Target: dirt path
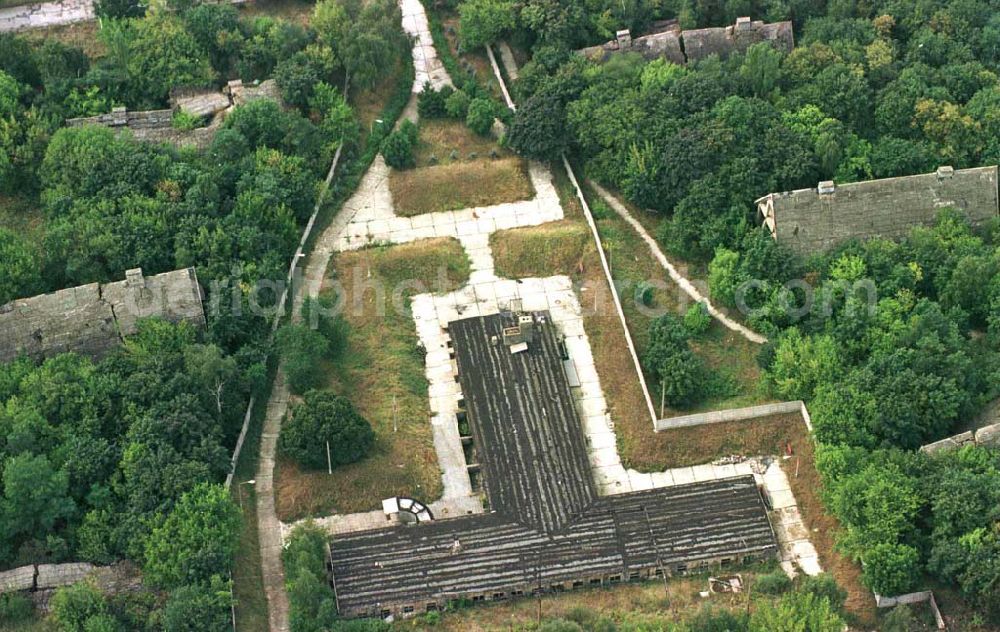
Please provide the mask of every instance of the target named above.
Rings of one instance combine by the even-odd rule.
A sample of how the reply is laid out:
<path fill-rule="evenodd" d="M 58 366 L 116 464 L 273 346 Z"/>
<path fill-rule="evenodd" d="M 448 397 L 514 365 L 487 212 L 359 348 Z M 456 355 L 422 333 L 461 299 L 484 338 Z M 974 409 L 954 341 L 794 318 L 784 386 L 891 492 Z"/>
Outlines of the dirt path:
<path fill-rule="evenodd" d="M 650 235 L 639 221 L 635 219 L 624 205 L 613 195 L 595 182 L 588 180 L 588 183 L 613 210 L 635 230 L 647 245 L 654 257 L 667 272 L 673 281 L 694 301 L 704 303 L 711 315 L 727 328 L 744 336 L 747 340 L 759 344 L 765 344 L 768 340 L 759 334 L 736 322 L 712 305 L 709 299 L 701 294 L 692 283 L 678 272 L 673 264 L 667 259 L 654 238 Z"/>

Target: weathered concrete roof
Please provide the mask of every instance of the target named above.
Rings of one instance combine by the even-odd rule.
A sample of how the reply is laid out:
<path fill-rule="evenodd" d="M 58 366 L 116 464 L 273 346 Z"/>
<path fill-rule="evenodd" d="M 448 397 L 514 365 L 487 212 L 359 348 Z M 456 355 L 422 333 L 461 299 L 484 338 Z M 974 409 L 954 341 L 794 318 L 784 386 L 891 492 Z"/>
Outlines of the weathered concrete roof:
<path fill-rule="evenodd" d="M 171 104 L 174 108 L 191 115 L 199 117 L 212 117 L 230 107 L 231 103 L 229 96 L 223 92 L 205 89 L 201 90 L 181 89 L 173 92 L 171 96 Z"/>
<path fill-rule="evenodd" d="M 627 30 L 620 32 L 617 38 L 604 44 L 582 49 L 578 52 L 590 58 L 602 61 L 619 52 L 635 52 L 650 60 L 660 58 L 679 64 L 700 60 L 714 54 L 724 59 L 734 52 L 744 52 L 755 43 L 768 42 L 780 50 L 790 52 L 794 46 L 794 35 L 791 21 L 770 24 L 759 21 L 751 21 L 747 18 L 739 18 L 735 25 L 682 31 L 676 20 L 658 22 L 651 33 L 632 39 Z"/>
<path fill-rule="evenodd" d="M 747 18 L 739 18 L 736 24 L 728 26 L 684 31 L 682 35 L 685 54 L 689 61 L 696 61 L 714 54 L 724 59 L 734 52 L 741 53 L 758 43 L 768 42 L 780 50 L 790 52 L 794 47 L 794 39 L 792 23 L 788 21 L 770 24 L 759 21 L 751 21 Z"/>
<path fill-rule="evenodd" d="M 76 563 L 52 564 L 39 564 L 37 568 L 36 589 L 43 589 L 55 588 L 72 585 L 86 578 L 96 569 L 92 564 L 84 562 Z"/>
<path fill-rule="evenodd" d="M 256 84 L 245 84 L 240 80 L 234 80 L 229 82 L 225 89 L 235 106 L 239 106 L 255 100 L 264 99 L 268 99 L 276 102 L 282 105 L 282 100 L 280 90 L 273 78 Z"/>
<path fill-rule="evenodd" d="M 173 110 L 129 111 L 124 108 L 115 108 L 112 112 L 91 117 L 69 119 L 65 122 L 70 126 L 98 125 L 121 131 L 128 130 L 138 140 L 146 142 L 167 143 L 177 146 L 192 146 L 202 149 L 208 146 L 216 130 L 217 125 L 186 130 L 173 127 Z"/>
<path fill-rule="evenodd" d="M 139 268 L 126 272 L 126 280 L 100 285 L 95 283 L 10 302 L 0 307 L 0 362 L 9 362 L 22 355 L 40 359 L 71 351 L 94 358 L 100 358 L 121 343 L 122 337 L 135 333 L 137 319 L 148 317 L 160 317 L 173 322 L 185 320 L 204 327 L 206 321 L 201 298 L 201 290 L 193 267 L 145 278 Z"/>
<path fill-rule="evenodd" d="M 961 212 L 975 225 L 998 216 L 998 168 L 993 166 L 960 170 L 943 167 L 933 173 L 838 185 L 832 182 L 821 183 L 817 188 L 770 194 L 757 201 L 762 221 L 776 239 L 801 254 L 821 252 L 841 242 L 854 238 L 884 237 L 892 239 L 903 238 L 915 226 L 932 224 L 942 208 L 951 207 Z"/>
<path fill-rule="evenodd" d="M 67 126 L 99 125 L 122 131 L 129 130 L 137 140 L 146 142 L 167 143 L 180 147 L 191 146 L 202 149 L 209 146 L 226 113 L 232 108 L 258 99 L 268 99 L 282 104 L 279 88 L 274 80 L 267 80 L 257 84 L 244 85 L 241 80 L 230 81 L 223 91 L 184 89 L 176 90 L 170 99 L 174 109 L 142 111 L 130 111 L 123 107 L 115 107 L 112 112 L 95 116 L 70 119 L 66 121 Z M 208 126 L 187 130 L 173 127 L 173 116 L 175 109 L 200 117 L 212 117 Z"/>
<path fill-rule="evenodd" d="M 501 599 L 591 582 L 684 572 L 688 564 L 773 555 L 778 547 L 753 475 L 598 498 L 587 456 L 582 426 L 563 366 L 559 339 L 547 312 L 536 312 L 512 340 L 527 340 L 527 349 L 518 351 L 504 340 L 505 332 L 522 323 L 513 313 L 466 319 L 448 323 L 469 419 L 492 513 L 340 535 L 330 541 L 331 579 L 339 612 L 345 616 L 377 616 L 443 607 L 450 599 Z"/>

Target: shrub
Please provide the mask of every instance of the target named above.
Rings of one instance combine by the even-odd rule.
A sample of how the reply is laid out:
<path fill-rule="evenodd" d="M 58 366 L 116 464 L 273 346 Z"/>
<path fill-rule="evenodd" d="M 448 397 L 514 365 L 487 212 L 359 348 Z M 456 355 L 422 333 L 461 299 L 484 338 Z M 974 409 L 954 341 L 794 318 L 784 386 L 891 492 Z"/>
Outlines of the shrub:
<path fill-rule="evenodd" d="M 685 314 L 684 319 L 684 325 L 688 332 L 693 336 L 699 336 L 707 332 L 712 322 L 712 318 L 704 302 L 699 302 L 690 306 Z"/>
<path fill-rule="evenodd" d="M 172 115 L 172 127 L 181 131 L 189 131 L 195 129 L 200 124 L 200 118 L 190 113 L 179 110 Z"/>
<path fill-rule="evenodd" d="M 816 576 L 802 575 L 798 580 L 796 589 L 800 592 L 805 592 L 813 594 L 820 598 L 826 598 L 835 609 L 839 610 L 843 609 L 847 596 L 847 591 L 838 585 L 836 581 L 832 575 L 825 573 Z"/>
<path fill-rule="evenodd" d="M 226 629 L 231 623 L 231 595 L 229 582 L 213 575 L 209 584 L 198 584 L 182 586 L 169 594 L 163 613 L 163 628 L 165 632 L 213 632 Z"/>
<path fill-rule="evenodd" d="M 650 340 L 644 363 L 654 382 L 662 387 L 668 404 L 681 407 L 693 405 L 699 401 L 707 394 L 710 378 L 702 360 L 691 351 L 689 344 L 689 334 L 682 321 L 672 314 L 666 314 L 650 324 Z"/>
<path fill-rule="evenodd" d="M 494 120 L 496 116 L 496 109 L 494 104 L 491 100 L 484 98 L 475 98 L 469 104 L 466 119 L 467 126 L 474 132 L 482 136 L 488 136 L 492 128 Z"/>
<path fill-rule="evenodd" d="M 705 604 L 688 622 L 688 628 L 693 632 L 741 632 L 747 630 L 748 620 L 745 614 Z"/>
<path fill-rule="evenodd" d="M 381 149 L 384 159 L 389 166 L 396 169 L 407 169 L 415 166 L 414 150 L 418 141 L 419 131 L 416 125 L 409 121 L 404 121 L 398 130 L 394 131 L 382 142 Z"/>
<path fill-rule="evenodd" d="M 454 91 L 447 99 L 445 105 L 446 112 L 449 117 L 460 120 L 466 119 L 472 98 L 464 91 Z"/>
<path fill-rule="evenodd" d="M 648 281 L 641 281 L 636 285 L 635 294 L 635 300 L 640 304 L 646 307 L 650 307 L 652 305 L 654 296 L 654 288 Z"/>
<path fill-rule="evenodd" d="M 787 592 L 792 586 L 792 580 L 782 571 L 779 570 L 772 573 L 759 576 L 754 584 L 753 589 L 760 593 L 770 595 L 777 595 Z"/>
<path fill-rule="evenodd" d="M 327 466 L 327 448 L 332 466 L 344 465 L 358 461 L 365 457 L 373 446 L 375 435 L 369 423 L 355 409 L 349 400 L 332 392 L 314 390 L 305 394 L 304 402 L 294 407 L 290 419 L 286 420 L 280 436 L 280 446 L 283 452 L 306 468 L 321 469 Z"/>
<path fill-rule="evenodd" d="M 57 589 L 50 602 L 51 616 L 61 629 L 67 632 L 83 632 L 86 621 L 92 617 L 107 613 L 107 605 L 101 592 L 91 584 L 84 581 L 73 585 Z"/>
<path fill-rule="evenodd" d="M 320 385 L 323 375 L 321 367 L 321 359 L 330 352 L 330 343 L 323 334 L 304 325 L 285 325 L 279 330 L 276 338 L 286 377 L 292 393 L 300 394 Z"/>
<path fill-rule="evenodd" d="M 0 595 L 0 623 L 18 623 L 27 620 L 33 615 L 34 609 L 33 602 L 27 596 L 17 593 L 7 593 Z"/>
<path fill-rule="evenodd" d="M 418 96 L 418 112 L 421 118 L 425 119 L 443 118 L 449 115 L 446 106 L 446 101 L 454 94 L 454 89 L 449 86 L 445 86 L 439 91 L 433 88 L 430 82 L 426 82 L 423 87 L 423 91 Z"/>
<path fill-rule="evenodd" d="M 863 581 L 868 588 L 881 595 L 888 596 L 893 596 L 909 592 L 913 587 L 920 573 L 919 552 L 914 548 L 905 544 L 883 543 L 874 546 L 864 554 L 864 563 Z"/>
<path fill-rule="evenodd" d="M 330 343 L 331 347 L 336 347 L 344 339 L 347 325 L 345 321 L 334 314 L 335 305 L 332 299 L 327 296 L 316 297 L 305 297 L 301 310 L 302 322 L 311 329 L 319 332 Z"/>

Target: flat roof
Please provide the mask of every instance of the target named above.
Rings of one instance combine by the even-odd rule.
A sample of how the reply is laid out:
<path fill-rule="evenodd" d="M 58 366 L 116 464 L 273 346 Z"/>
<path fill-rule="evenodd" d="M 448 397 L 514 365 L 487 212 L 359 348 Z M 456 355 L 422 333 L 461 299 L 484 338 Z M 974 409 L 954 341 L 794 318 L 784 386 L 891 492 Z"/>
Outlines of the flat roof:
<path fill-rule="evenodd" d="M 532 314 L 534 334 L 525 351 L 515 352 L 503 341 L 503 329 L 518 326 L 517 315 L 510 313 L 483 318 L 471 318 L 450 323 L 448 330 L 453 343 L 465 405 L 485 480 L 484 484 L 492 509 L 549 532 L 562 527 L 579 514 L 597 498 L 580 421 L 566 375 L 556 330 L 548 321 L 548 313 Z"/>
<path fill-rule="evenodd" d="M 823 251 L 848 240 L 876 237 L 895 239 L 905 238 L 915 226 L 932 225 L 943 208 L 954 208 L 974 224 L 981 224 L 998 216 L 998 166 L 954 170 L 945 166 L 932 173 L 840 184 L 826 181 L 817 187 L 767 195 L 757 201 L 762 220 L 776 240 L 787 245 L 795 252 L 806 255 Z"/>

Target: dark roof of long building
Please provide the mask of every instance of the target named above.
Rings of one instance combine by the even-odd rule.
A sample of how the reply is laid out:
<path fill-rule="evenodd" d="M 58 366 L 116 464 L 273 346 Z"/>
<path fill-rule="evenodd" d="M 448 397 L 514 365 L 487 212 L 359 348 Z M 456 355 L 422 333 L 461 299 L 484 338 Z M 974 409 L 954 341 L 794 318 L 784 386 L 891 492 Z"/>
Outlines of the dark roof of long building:
<path fill-rule="evenodd" d="M 340 613 L 346 616 L 378 615 L 405 606 L 421 609 L 432 603 L 442 608 L 449 599 L 527 591 L 575 581 L 618 575 L 623 578 L 635 571 L 657 568 L 666 571 L 680 564 L 773 553 L 777 548 L 763 500 L 752 476 L 602 497 L 596 495 L 582 428 L 565 372 L 559 338 L 547 312 L 536 312 L 521 330 L 530 339 L 526 350 L 514 351 L 504 339 L 503 329 L 519 323 L 514 314 L 470 318 L 449 323 L 465 403 L 481 463 L 491 513 L 335 536 L 330 542 L 332 579 Z"/>
<path fill-rule="evenodd" d="M 566 529 L 545 533 L 498 513 L 436 521 L 416 526 L 374 530 L 338 536 L 331 541 L 332 570 L 339 612 L 348 616 L 377 615 L 385 608 L 405 603 L 420 608 L 431 602 L 443 607 L 448 600 L 479 594 L 509 593 L 514 590 L 528 591 L 580 579 L 613 575 L 627 576 L 634 570 L 656 568 L 671 569 L 679 565 L 751 554 L 765 556 L 775 549 L 774 537 L 753 476 L 632 493 L 601 498 Z"/>
<path fill-rule="evenodd" d="M 503 339 L 503 328 L 517 326 L 517 316 L 510 315 L 465 319 L 451 323 L 448 328 L 456 354 L 458 373 L 475 442 L 479 446 L 486 489 L 492 508 L 545 531 L 552 531 L 563 527 L 597 498 L 580 423 L 565 375 L 555 330 L 545 323 L 546 315 L 535 315 L 541 322 L 527 351 L 513 354 Z"/>
<path fill-rule="evenodd" d="M 998 216 L 998 166 L 957 170 L 945 166 L 933 173 L 843 184 L 821 183 L 818 187 L 768 195 L 757 201 L 762 220 L 775 239 L 801 254 L 820 252 L 848 239 L 878 237 L 894 239 L 905 237 L 913 227 L 932 224 L 942 208 L 953 208 L 965 215 L 973 224 L 980 224 Z"/>

